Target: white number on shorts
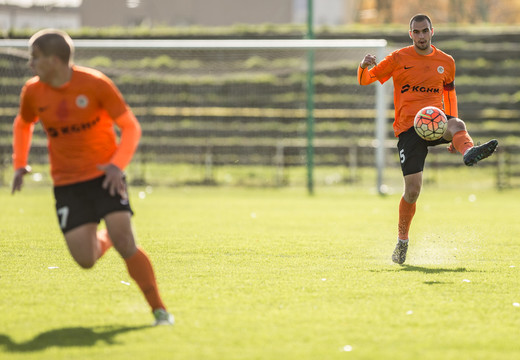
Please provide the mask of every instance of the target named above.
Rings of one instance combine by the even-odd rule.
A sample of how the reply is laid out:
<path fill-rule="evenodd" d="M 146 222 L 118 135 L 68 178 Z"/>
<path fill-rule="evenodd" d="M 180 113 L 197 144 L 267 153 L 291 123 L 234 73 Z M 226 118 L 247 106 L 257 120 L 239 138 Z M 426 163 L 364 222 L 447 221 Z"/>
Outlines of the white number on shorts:
<path fill-rule="evenodd" d="M 401 151 L 400 149 L 399 156 L 400 154 L 401 163 L 404 163 L 405 161 L 404 149 L 402 149 Z"/>
<path fill-rule="evenodd" d="M 66 227 L 69 213 L 69 208 L 66 206 L 58 209 L 57 212 L 59 218 L 60 226 L 63 230 Z"/>

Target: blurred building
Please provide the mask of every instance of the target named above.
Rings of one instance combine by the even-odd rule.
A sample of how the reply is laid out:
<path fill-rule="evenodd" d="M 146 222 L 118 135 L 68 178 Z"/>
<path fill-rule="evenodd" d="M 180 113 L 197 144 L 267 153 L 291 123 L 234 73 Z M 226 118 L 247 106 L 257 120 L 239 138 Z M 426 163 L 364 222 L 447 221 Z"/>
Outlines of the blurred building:
<path fill-rule="evenodd" d="M 133 25 L 146 25 L 155 26 L 159 25 L 172 26 L 192 25 L 209 26 L 227 26 L 235 24 L 260 24 L 269 23 L 274 24 L 305 23 L 307 16 L 307 0 L 174 0 L 83 0 L 80 10 L 84 26 Z M 316 25 L 336 25 L 348 23 L 354 20 L 355 7 L 359 1 L 356 0 L 314 0 L 314 19 Z"/>
<path fill-rule="evenodd" d="M 207 26 L 227 26 L 235 24 L 278 24 L 305 23 L 307 19 L 307 0 L 141 0 L 82 0 L 80 7 L 57 7 L 45 6 L 21 7 L 10 5 L 0 5 L 0 28 L 5 30 L 11 28 L 29 28 L 33 29 L 47 27 L 74 29 L 84 26 L 89 27 L 126 26 L 188 26 L 192 25 Z M 339 25 L 354 22 L 356 9 L 359 0 L 314 0 L 314 24 L 319 25 Z"/>
<path fill-rule="evenodd" d="M 89 27 L 128 26 L 227 26 L 237 24 L 274 24 L 307 23 L 307 0 L 118 0 L 83 0 L 78 7 L 35 6 L 27 8 L 9 5 L 0 5 L 0 29 L 21 28 L 36 29 L 46 27 L 74 29 L 84 26 Z M 467 24 L 486 23 L 519 24 L 520 20 L 520 0 L 439 0 L 428 2 L 421 0 L 313 0 L 314 8 L 314 24 L 331 26 L 358 23 L 376 24 L 391 23 L 405 24 L 415 13 L 425 13 L 431 16 L 434 23 L 463 23 Z"/>
<path fill-rule="evenodd" d="M 516 24 L 520 23 L 520 0 L 437 0 L 433 1 L 415 0 L 359 0 L 358 5 L 356 22 L 380 24 L 383 23 L 391 23 L 406 24 L 413 15 L 420 13 L 429 15 L 434 23 L 476 24 L 480 23 L 503 24 Z"/>
<path fill-rule="evenodd" d="M 51 27 L 55 28 L 70 29 L 75 29 L 82 26 L 82 22 L 80 13 L 77 8 L 67 7 L 62 7 L 36 6 L 28 8 L 10 5 L 0 5 L 0 30 L 15 29 L 38 29 Z"/>

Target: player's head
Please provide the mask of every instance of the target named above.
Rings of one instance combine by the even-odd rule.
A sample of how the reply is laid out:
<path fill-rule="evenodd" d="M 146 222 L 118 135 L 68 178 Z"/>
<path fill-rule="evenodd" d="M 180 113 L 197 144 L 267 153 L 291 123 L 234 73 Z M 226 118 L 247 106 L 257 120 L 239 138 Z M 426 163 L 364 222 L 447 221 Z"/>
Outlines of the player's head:
<path fill-rule="evenodd" d="M 47 29 L 36 33 L 29 39 L 30 53 L 30 58 L 29 65 L 35 74 L 39 76 L 41 81 L 49 83 L 64 69 L 68 68 L 71 63 L 74 51 L 74 47 L 70 36 L 61 30 Z"/>
<path fill-rule="evenodd" d="M 434 32 L 431 20 L 427 15 L 421 14 L 417 14 L 411 18 L 410 22 L 410 26 L 409 35 L 412 40 L 415 47 L 419 52 L 424 51 L 429 51 L 431 44 L 431 39 L 434 33 Z"/>
<path fill-rule="evenodd" d="M 29 39 L 29 47 L 37 47 L 44 56 L 55 56 L 63 62 L 63 63 L 68 64 L 72 59 L 74 51 L 74 48 L 72 40 L 66 32 L 54 29 L 45 29 L 36 33 Z"/>

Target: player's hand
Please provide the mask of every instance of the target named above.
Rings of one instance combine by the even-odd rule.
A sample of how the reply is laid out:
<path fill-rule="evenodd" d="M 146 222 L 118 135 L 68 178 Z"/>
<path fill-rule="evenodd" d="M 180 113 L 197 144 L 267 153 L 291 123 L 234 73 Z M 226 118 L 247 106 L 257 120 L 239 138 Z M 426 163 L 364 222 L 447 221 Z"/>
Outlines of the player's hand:
<path fill-rule="evenodd" d="M 450 143 L 448 147 L 447 146 L 447 150 L 451 153 L 457 153 L 457 150 L 454 148 L 453 143 Z"/>
<path fill-rule="evenodd" d="M 123 171 L 116 166 L 110 163 L 108 164 L 103 164 L 97 166 L 99 170 L 105 172 L 105 178 L 102 185 L 103 189 L 107 189 L 112 197 L 118 194 L 124 199 L 128 199 L 125 181 L 124 180 L 124 175 Z"/>
<path fill-rule="evenodd" d="M 31 171 L 31 167 L 30 166 L 26 166 L 26 167 L 16 169 L 14 174 L 11 194 L 14 194 L 16 190 L 17 191 L 21 191 L 21 190 L 23 183 L 23 179 L 24 175 L 25 175 Z"/>
<path fill-rule="evenodd" d="M 376 57 L 370 54 L 367 54 L 364 58 L 362 62 L 360 63 L 360 67 L 363 68 L 363 69 L 368 67 L 369 66 L 374 66 L 377 64 L 376 59 Z"/>

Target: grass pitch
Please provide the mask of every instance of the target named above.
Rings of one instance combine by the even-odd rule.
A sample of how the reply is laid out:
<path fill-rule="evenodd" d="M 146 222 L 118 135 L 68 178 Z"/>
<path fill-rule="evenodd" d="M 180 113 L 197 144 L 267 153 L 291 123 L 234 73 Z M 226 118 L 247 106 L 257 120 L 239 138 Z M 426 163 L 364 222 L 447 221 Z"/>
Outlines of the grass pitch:
<path fill-rule="evenodd" d="M 152 317 L 142 295 L 127 273 L 123 262 L 112 248 L 91 270 L 81 270 L 69 256 L 55 218 L 51 189 L 27 185 L 22 193 L 10 196 L 6 187 L 1 188 L 0 357 L 6 359 L 348 359 L 518 359 L 520 355 L 518 336 L 520 327 L 519 256 L 518 190 L 499 192 L 488 189 L 426 187 L 419 199 L 406 266 L 395 265 L 389 260 L 396 241 L 398 194 L 380 197 L 362 189 L 342 187 L 318 190 L 316 196 L 308 197 L 302 189 L 180 188 L 132 188 L 134 222 L 139 242 L 152 259 L 164 301 L 176 317 L 176 326 L 151 328 Z"/>

